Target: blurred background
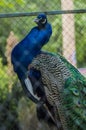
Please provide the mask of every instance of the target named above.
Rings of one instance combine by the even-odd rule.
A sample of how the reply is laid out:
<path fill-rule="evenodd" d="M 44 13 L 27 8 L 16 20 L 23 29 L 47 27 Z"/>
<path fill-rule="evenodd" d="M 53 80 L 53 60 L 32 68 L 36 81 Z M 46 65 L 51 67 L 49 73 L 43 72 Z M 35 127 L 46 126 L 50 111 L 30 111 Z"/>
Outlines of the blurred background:
<path fill-rule="evenodd" d="M 7 15 L 0 19 L 0 130 L 46 130 L 50 129 L 45 123 L 41 123 L 37 120 L 35 107 L 37 106 L 29 100 L 25 95 L 20 84 L 16 75 L 13 71 L 13 70 L 10 59 L 10 55 L 13 47 L 20 41 L 24 38 L 31 29 L 32 27 L 36 26 L 33 20 L 36 16 L 31 14 L 30 16 L 20 17 L 13 17 L 7 18 Z M 19 0 L 1 0 L 0 3 L 0 17 L 4 14 L 8 14 L 10 13 L 14 15 L 17 13 L 29 13 L 27 14 L 34 12 L 48 12 L 52 13 L 52 11 L 63 10 L 84 10 L 84 12 L 82 13 L 61 14 L 47 15 L 48 19 L 48 20 L 51 24 L 53 29 L 53 33 L 48 44 L 43 47 L 44 50 L 56 53 L 60 53 L 61 54 L 71 63 L 76 67 L 78 68 L 80 72 L 84 75 L 86 75 L 86 22 L 86 7 L 85 0 L 52 0 Z"/>

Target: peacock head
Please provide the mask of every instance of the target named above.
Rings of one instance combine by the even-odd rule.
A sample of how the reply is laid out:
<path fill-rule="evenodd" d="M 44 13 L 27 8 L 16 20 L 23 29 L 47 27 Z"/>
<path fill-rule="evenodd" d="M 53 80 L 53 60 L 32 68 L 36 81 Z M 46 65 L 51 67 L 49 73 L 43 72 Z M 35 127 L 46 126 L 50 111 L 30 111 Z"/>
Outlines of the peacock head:
<path fill-rule="evenodd" d="M 34 19 L 34 23 L 35 21 L 36 23 L 40 29 L 45 27 L 45 26 L 47 22 L 47 16 L 43 13 L 42 13 L 38 15 L 37 18 Z"/>

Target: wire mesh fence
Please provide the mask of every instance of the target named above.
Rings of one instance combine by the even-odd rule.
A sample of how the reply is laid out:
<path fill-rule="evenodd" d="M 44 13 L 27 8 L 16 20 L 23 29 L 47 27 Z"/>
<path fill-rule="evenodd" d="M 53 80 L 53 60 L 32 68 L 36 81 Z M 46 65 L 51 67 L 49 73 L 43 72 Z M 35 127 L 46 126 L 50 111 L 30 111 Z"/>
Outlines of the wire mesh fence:
<path fill-rule="evenodd" d="M 35 112 L 35 108 L 34 104 L 24 97 L 24 94 L 20 84 L 16 76 L 13 71 L 10 58 L 11 51 L 14 46 L 25 37 L 32 27 L 36 26 L 33 20 L 36 16 L 31 14 L 30 16 L 22 17 L 15 17 L 9 18 L 5 17 L 0 19 L 0 130 L 31 130 L 35 129 L 37 130 L 42 129 L 40 130 L 49 129 L 45 124 L 43 124 L 39 123 L 36 117 Z M 16 1 L 8 0 L 4 0 L 0 1 L 0 15 L 11 13 L 11 14 L 15 15 L 15 13 L 27 13 L 36 12 L 38 15 L 38 12 L 47 12 L 52 14 L 52 11 L 63 10 L 76 10 L 76 9 L 80 10 L 84 9 L 83 13 L 63 14 L 58 15 L 58 12 L 53 15 L 47 15 L 49 23 L 51 23 L 53 31 L 52 35 L 48 44 L 43 47 L 44 50 L 57 53 L 61 53 L 63 55 L 74 65 L 79 68 L 82 68 L 83 73 L 86 74 L 85 70 L 86 64 L 86 53 L 85 55 L 86 49 L 86 23 L 85 25 L 86 17 L 86 12 L 85 14 L 86 5 L 84 0 L 77 0 L 79 1 L 73 0 L 42 0 L 36 0 L 38 1 L 32 0 L 26 0 L 28 1 L 22 0 L 14 0 Z"/>

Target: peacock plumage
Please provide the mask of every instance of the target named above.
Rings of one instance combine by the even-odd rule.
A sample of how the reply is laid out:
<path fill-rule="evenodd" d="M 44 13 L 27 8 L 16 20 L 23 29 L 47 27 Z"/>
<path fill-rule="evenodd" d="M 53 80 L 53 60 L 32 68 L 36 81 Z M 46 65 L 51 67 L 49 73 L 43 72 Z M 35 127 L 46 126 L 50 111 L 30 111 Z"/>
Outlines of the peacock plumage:
<path fill-rule="evenodd" d="M 36 22 L 37 26 L 31 29 L 27 36 L 14 47 L 11 54 L 11 61 L 13 65 L 14 70 L 16 73 L 22 85 L 22 86 L 30 99 L 34 102 L 39 104 L 37 110 L 39 118 L 40 118 L 45 120 L 46 116 L 45 116 L 48 112 L 46 121 L 49 123 L 50 122 L 55 125 L 57 126 L 58 130 L 85 130 L 86 128 L 86 81 L 85 77 L 81 75 L 77 69 L 68 62 L 65 58 L 58 54 L 57 55 L 49 53 L 42 52 L 41 49 L 49 40 L 51 36 L 52 32 L 52 28 L 50 24 L 48 23 L 47 18 L 45 14 L 39 14 L 35 20 L 34 21 Z M 39 98 L 35 99 L 35 96 Z M 31 85 L 32 82 L 32 87 Z"/>
<path fill-rule="evenodd" d="M 32 62 L 33 58 L 37 56 L 37 55 L 42 53 L 41 50 L 41 49 L 49 40 L 52 34 L 52 27 L 50 23 L 48 21 L 47 16 L 43 13 L 39 14 L 38 15 L 34 20 L 34 21 L 36 24 L 36 26 L 32 28 L 28 34 L 12 49 L 11 56 L 11 61 L 13 65 L 13 68 L 17 75 L 19 80 L 20 80 L 22 86 L 24 90 L 27 95 L 32 101 L 36 103 L 37 101 L 34 97 L 32 93 L 31 94 L 32 90 L 31 86 L 30 89 L 31 91 L 27 90 L 27 86 L 28 82 L 27 84 L 28 81 L 30 85 L 30 83 L 29 79 L 26 79 L 26 74 L 28 70 L 28 65 Z M 32 78 L 33 76 L 31 72 L 28 76 Z"/>
<path fill-rule="evenodd" d="M 86 78 L 72 65 L 62 56 L 58 54 L 44 53 L 43 54 L 39 54 L 36 58 L 34 58 L 32 62 L 29 66 L 29 70 L 33 68 L 34 69 L 35 69 L 41 73 L 42 82 L 44 87 L 46 97 L 48 102 L 53 107 L 54 115 L 51 111 L 51 113 L 56 123 L 58 130 L 85 130 L 86 128 Z"/>

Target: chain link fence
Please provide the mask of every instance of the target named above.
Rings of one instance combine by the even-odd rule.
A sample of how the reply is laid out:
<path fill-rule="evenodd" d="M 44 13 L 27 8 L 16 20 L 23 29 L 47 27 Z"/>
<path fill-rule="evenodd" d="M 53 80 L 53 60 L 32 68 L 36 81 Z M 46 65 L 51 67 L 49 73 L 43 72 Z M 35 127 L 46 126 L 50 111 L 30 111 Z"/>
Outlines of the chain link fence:
<path fill-rule="evenodd" d="M 45 125 L 47 124 L 41 124 L 37 119 L 35 110 L 35 106 L 24 94 L 20 84 L 15 74 L 14 74 L 10 59 L 11 50 L 17 43 L 23 39 L 35 24 L 33 20 L 39 12 L 46 12 L 48 19 L 48 20 L 51 24 L 53 29 L 53 33 L 48 44 L 43 47 L 44 50 L 52 52 L 59 53 L 63 55 L 74 65 L 79 68 L 81 68 L 80 71 L 84 74 L 86 74 L 86 69 L 85 71 L 86 63 L 86 11 L 86 5 L 84 0 L 77 0 L 79 1 L 73 0 L 42 0 L 30 0 L 32 1 L 28 0 L 27 1 L 23 0 L 14 0 L 16 1 L 8 0 L 4 0 L 0 1 L 0 17 L 4 15 L 4 18 L 0 18 L 0 130 L 31 130 L 35 129 L 37 130 L 42 129 L 40 130 L 50 129 Z M 68 13 L 66 14 L 63 12 L 66 10 L 74 10 L 76 11 L 72 13 Z M 14 16 L 8 18 L 6 14 L 11 14 Z M 28 13 L 28 16 L 24 16 L 24 15 Z M 16 14 L 20 14 L 16 17 L 15 18 Z M 26 13 L 22 15 L 21 16 L 21 13 Z M 78 12 L 75 10 L 79 10 L 79 12 Z M 83 9 L 83 13 L 79 13 L 82 12 Z"/>

